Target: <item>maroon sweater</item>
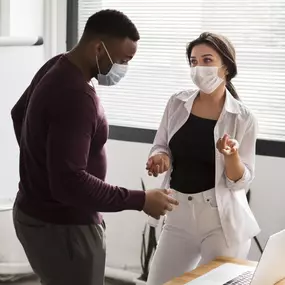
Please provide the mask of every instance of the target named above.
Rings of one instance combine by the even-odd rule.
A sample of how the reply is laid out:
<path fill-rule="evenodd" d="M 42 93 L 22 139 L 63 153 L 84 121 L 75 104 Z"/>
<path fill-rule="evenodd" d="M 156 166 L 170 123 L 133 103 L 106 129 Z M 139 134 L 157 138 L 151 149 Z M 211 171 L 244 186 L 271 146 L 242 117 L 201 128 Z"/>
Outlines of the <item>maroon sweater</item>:
<path fill-rule="evenodd" d="M 63 224 L 82 224 L 101 223 L 101 215 L 97 212 L 114 212 L 124 210 L 142 210 L 146 194 L 142 191 L 130 191 L 123 188 L 110 185 L 104 182 L 106 171 L 106 158 L 104 146 L 108 136 L 108 126 L 103 109 L 93 88 L 87 83 L 79 69 L 69 61 L 64 54 L 51 59 L 40 69 L 27 89 L 12 110 L 12 115 L 16 137 L 20 146 L 20 180 L 16 203 L 19 208 L 25 213 L 48 223 Z"/>

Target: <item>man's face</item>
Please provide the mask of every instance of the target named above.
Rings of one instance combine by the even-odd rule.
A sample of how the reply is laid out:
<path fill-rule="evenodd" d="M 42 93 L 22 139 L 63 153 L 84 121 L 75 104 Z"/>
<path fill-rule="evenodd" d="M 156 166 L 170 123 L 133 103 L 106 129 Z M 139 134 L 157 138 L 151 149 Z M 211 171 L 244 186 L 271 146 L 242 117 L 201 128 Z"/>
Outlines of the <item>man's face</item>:
<path fill-rule="evenodd" d="M 134 56 L 136 52 L 137 48 L 137 43 L 128 38 L 123 39 L 110 39 L 100 42 L 97 47 L 96 53 L 98 61 L 98 67 L 96 60 L 93 69 L 92 74 L 96 79 L 98 73 L 105 74 L 109 72 L 111 68 L 113 63 L 122 64 L 127 64 Z"/>

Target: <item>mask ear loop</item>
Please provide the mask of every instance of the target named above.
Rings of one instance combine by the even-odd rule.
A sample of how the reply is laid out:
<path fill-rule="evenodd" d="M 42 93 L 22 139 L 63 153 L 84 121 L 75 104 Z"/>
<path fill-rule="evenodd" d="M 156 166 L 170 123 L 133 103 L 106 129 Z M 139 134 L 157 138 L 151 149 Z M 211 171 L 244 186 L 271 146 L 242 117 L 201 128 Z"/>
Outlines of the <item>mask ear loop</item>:
<path fill-rule="evenodd" d="M 102 45 L 103 45 L 104 49 L 106 52 L 109 59 L 112 64 L 114 64 L 106 47 L 103 41 L 101 41 Z M 101 74 L 99 63 L 98 57 L 96 54 L 96 62 L 99 74 Z"/>
<path fill-rule="evenodd" d="M 101 74 L 99 63 L 97 54 L 96 56 L 96 63 L 98 70 L 99 74 Z"/>
<path fill-rule="evenodd" d="M 102 44 L 108 56 L 111 63 L 114 64 L 112 58 L 111 58 L 109 53 L 103 41 L 101 41 Z"/>

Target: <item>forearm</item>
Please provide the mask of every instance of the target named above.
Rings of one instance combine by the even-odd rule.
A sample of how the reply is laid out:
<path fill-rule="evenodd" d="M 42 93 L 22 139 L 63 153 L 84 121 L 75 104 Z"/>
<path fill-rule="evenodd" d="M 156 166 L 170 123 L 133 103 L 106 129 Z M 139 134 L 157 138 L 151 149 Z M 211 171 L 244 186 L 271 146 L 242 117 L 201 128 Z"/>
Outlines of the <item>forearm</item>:
<path fill-rule="evenodd" d="M 50 178 L 53 196 L 58 200 L 78 208 L 85 208 L 90 211 L 95 210 L 101 212 L 115 212 L 125 210 L 136 210 L 141 211 L 143 208 L 145 200 L 145 193 L 142 191 L 134 191 L 111 185 L 84 171 L 80 171 L 76 173 L 69 172 L 65 174 L 56 170 Z"/>
<path fill-rule="evenodd" d="M 225 156 L 225 168 L 226 176 L 231 180 L 235 182 L 239 181 L 243 176 L 244 175 L 245 167 L 244 163 L 242 162 L 238 153 L 237 151 L 235 154 L 229 156 Z"/>

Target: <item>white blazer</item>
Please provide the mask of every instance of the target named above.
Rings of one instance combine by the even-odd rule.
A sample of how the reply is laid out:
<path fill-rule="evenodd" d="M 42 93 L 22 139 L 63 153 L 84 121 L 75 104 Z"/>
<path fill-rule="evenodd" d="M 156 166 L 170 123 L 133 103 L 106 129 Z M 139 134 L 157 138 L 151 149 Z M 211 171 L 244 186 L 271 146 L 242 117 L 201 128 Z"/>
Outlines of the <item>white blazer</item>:
<path fill-rule="evenodd" d="M 216 148 L 216 161 L 215 190 L 218 208 L 222 226 L 228 246 L 232 246 L 244 242 L 258 234 L 260 231 L 258 224 L 253 215 L 246 198 L 246 194 L 254 178 L 255 158 L 255 149 L 257 133 L 257 122 L 254 116 L 246 106 L 241 102 L 237 100 L 227 91 L 224 107 L 215 127 L 214 132 L 215 146 L 218 139 L 226 133 L 238 141 L 240 145 L 239 152 L 241 159 L 245 166 L 245 170 L 242 178 L 236 182 L 230 180 L 225 174 L 224 157 Z M 167 153 L 171 160 L 171 152 L 168 146 L 170 141 L 173 136 L 184 124 L 187 120 L 191 111 L 194 100 L 200 91 L 189 90 L 180 92 L 172 96 L 167 105 L 154 141 L 150 156 L 163 152 Z M 162 188 L 170 188 L 170 177 L 172 169 L 169 169 L 165 176 L 163 183 Z M 152 225 L 156 225 L 158 221 L 150 217 L 149 222 Z"/>

